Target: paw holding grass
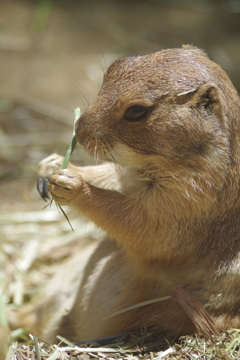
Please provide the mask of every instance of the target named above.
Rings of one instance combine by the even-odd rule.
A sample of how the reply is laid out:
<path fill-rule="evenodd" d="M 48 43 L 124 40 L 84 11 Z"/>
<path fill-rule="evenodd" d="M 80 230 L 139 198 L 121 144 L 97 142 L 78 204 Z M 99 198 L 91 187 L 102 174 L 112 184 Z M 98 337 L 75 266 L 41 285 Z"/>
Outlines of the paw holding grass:
<path fill-rule="evenodd" d="M 46 207 L 52 204 L 52 200 L 54 200 L 60 210 L 67 220 L 72 230 L 73 229 L 67 216 L 61 206 L 62 205 L 72 205 L 73 201 L 76 197 L 79 190 L 82 186 L 83 183 L 82 178 L 78 171 L 76 171 L 76 167 L 69 162 L 72 152 L 73 152 L 77 142 L 75 131 L 75 123 L 79 118 L 81 113 L 80 108 L 76 108 L 74 115 L 74 122 L 72 138 L 70 143 L 66 154 L 64 158 L 57 154 L 53 154 L 40 162 L 39 166 L 37 184 L 37 188 L 42 198 L 46 201 L 52 198 Z"/>
<path fill-rule="evenodd" d="M 49 156 L 43 160 L 39 163 L 38 175 L 37 184 L 37 188 L 42 198 L 46 201 L 48 200 L 46 199 L 50 199 L 49 192 L 48 183 L 49 185 L 49 179 L 51 175 L 61 168 L 64 158 L 64 157 L 57 154 L 51 154 L 53 155 Z"/>
<path fill-rule="evenodd" d="M 65 206 L 69 206 L 73 204 L 74 200 L 76 200 L 80 193 L 83 186 L 83 180 L 81 175 L 74 170 L 70 169 L 58 169 L 54 174 L 50 176 L 50 180 L 48 186 L 50 193 L 52 197 L 58 205 Z"/>

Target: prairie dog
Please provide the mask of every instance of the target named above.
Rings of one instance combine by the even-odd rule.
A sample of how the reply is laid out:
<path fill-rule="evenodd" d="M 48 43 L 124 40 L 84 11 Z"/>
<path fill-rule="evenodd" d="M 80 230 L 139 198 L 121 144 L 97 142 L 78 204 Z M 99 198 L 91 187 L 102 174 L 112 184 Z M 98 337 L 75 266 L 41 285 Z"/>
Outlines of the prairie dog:
<path fill-rule="evenodd" d="M 95 251 L 86 266 L 74 304 L 67 315 L 46 329 L 49 339 L 56 333 L 78 342 L 151 326 L 160 329 L 165 336 L 177 336 L 194 332 L 196 328 L 179 304 L 173 299 L 142 307 L 106 320 L 102 320 L 114 312 L 143 301 L 174 294 L 176 288 L 186 289 L 199 300 L 211 316 L 218 330 L 240 326 L 239 310 L 240 306 L 240 201 L 239 197 L 240 163 L 240 103 L 238 94 L 225 72 L 196 47 L 184 46 L 178 49 L 170 49 L 142 56 L 121 58 L 113 63 L 105 74 L 102 87 L 95 102 L 81 115 L 76 125 L 77 140 L 91 156 L 107 162 L 102 165 L 78 168 L 71 164 L 64 170 L 58 170 L 63 158 L 55 154 L 40 162 L 38 186 L 43 199 L 50 194 L 58 204 L 70 206 L 88 218 L 106 232 L 106 238 Z"/>

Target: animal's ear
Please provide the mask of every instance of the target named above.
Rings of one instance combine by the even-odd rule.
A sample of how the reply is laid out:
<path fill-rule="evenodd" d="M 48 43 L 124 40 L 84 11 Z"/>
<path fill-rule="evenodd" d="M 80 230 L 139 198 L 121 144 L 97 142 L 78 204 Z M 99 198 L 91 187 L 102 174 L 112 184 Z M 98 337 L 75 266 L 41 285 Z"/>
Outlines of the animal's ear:
<path fill-rule="evenodd" d="M 220 92 L 218 88 L 215 84 L 210 82 L 211 83 L 206 83 L 202 85 L 194 92 L 192 97 L 189 103 L 190 106 L 196 108 L 204 117 L 209 118 L 209 116 L 213 116 L 215 115 L 220 120 L 224 121 L 224 116 L 221 97 Z"/>

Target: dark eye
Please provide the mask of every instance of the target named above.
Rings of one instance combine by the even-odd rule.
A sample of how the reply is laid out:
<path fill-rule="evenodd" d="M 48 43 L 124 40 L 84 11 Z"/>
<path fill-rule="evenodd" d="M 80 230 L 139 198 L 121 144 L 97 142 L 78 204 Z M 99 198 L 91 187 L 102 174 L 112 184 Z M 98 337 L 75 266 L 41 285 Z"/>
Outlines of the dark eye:
<path fill-rule="evenodd" d="M 136 122 L 141 121 L 145 119 L 148 113 L 148 111 L 149 109 L 143 106 L 139 105 L 135 105 L 130 107 L 125 111 L 124 118 L 126 120 L 132 122 Z"/>

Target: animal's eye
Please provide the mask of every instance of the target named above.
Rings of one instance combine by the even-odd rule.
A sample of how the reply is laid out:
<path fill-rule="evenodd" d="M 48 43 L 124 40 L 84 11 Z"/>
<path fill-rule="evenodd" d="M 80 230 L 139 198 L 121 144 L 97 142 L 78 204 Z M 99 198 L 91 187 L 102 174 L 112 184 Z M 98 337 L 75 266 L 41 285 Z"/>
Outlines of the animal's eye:
<path fill-rule="evenodd" d="M 124 119 L 130 122 L 137 122 L 141 121 L 145 119 L 148 113 L 149 109 L 141 105 L 133 105 L 126 110 L 123 117 L 124 117 Z"/>

